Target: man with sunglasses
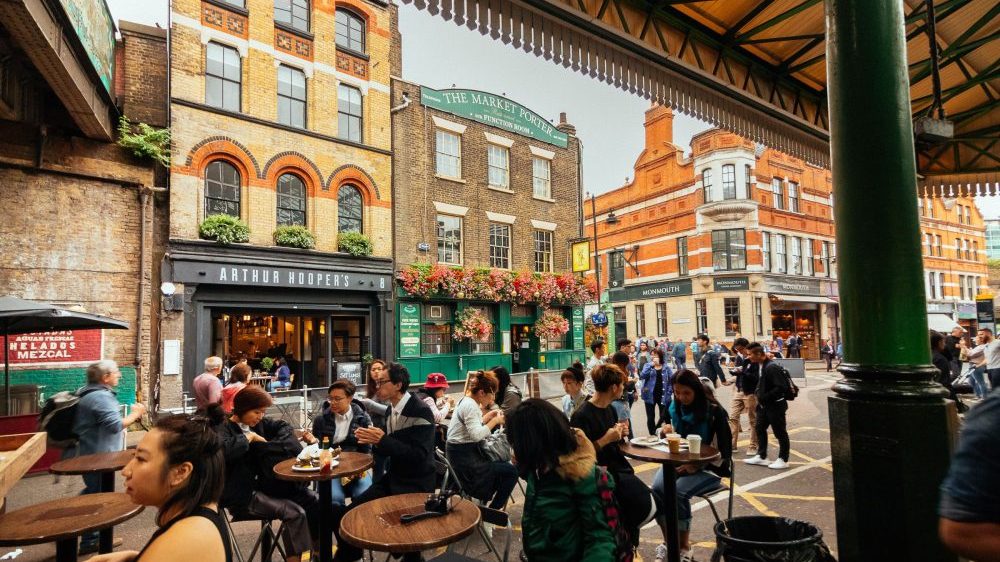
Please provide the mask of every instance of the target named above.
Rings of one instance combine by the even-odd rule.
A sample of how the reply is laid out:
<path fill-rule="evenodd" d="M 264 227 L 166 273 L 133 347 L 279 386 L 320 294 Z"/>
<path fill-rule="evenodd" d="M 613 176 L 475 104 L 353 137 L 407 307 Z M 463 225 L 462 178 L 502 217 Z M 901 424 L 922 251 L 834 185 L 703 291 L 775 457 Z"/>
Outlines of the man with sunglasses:
<path fill-rule="evenodd" d="M 338 545 L 334 562 L 360 561 L 363 552 L 340 537 L 340 521 L 349 509 L 377 498 L 405 493 L 432 492 L 435 486 L 436 474 L 433 462 L 435 424 L 432 412 L 427 405 L 407 391 L 410 381 L 410 375 L 405 367 L 397 363 L 390 363 L 387 368 L 373 381 L 377 388 L 377 397 L 391 406 L 386 413 L 386 431 L 376 427 L 358 428 L 354 433 L 360 445 L 371 445 L 376 453 L 388 459 L 386 471 L 364 494 L 353 499 L 351 506 L 335 508 L 333 525 Z M 403 560 L 421 561 L 420 553 L 405 554 Z"/>

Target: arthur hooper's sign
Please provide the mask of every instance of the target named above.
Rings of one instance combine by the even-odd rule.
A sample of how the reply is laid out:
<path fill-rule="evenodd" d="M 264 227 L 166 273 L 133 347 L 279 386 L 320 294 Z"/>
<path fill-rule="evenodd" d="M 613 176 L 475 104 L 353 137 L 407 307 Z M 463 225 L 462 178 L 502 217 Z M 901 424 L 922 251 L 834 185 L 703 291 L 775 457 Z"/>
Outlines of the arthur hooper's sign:
<path fill-rule="evenodd" d="M 10 364 L 27 366 L 32 365 L 67 364 L 92 363 L 102 359 L 103 336 L 102 330 L 76 330 L 39 333 L 28 333 L 9 336 L 8 349 Z"/>
<path fill-rule="evenodd" d="M 183 262 L 174 262 L 173 281 L 187 283 L 208 283 L 228 285 L 305 288 L 337 290 L 385 291 L 392 290 L 391 276 L 365 273 L 278 267 L 269 267 Z"/>

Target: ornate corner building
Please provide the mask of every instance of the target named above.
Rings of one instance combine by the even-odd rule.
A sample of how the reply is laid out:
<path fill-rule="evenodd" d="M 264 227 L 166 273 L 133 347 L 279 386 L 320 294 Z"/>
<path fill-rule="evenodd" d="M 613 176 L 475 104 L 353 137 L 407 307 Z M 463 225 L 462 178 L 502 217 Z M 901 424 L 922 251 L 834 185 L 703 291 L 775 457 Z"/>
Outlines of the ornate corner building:
<path fill-rule="evenodd" d="M 389 78 L 400 66 L 395 6 L 373 0 L 217 0 L 173 0 L 171 11 L 170 103 L 174 158 L 171 175 L 169 247 L 163 266 L 171 312 L 166 313 L 161 340 L 164 348 L 184 350 L 167 356 L 163 371 L 163 403 L 176 406 L 207 355 L 246 359 L 258 370 L 264 358 L 284 357 L 295 377 L 292 387 L 325 385 L 334 377 L 358 378 L 365 355 L 384 356 L 392 345 L 392 224 L 391 155 Z M 200 227 L 208 216 L 221 214 L 241 219 L 249 228 L 249 242 L 226 246 L 200 239 Z M 278 228 L 305 227 L 315 241 L 312 250 L 279 246 Z M 346 241 L 354 231 L 370 239 L 372 255 L 352 255 Z"/>

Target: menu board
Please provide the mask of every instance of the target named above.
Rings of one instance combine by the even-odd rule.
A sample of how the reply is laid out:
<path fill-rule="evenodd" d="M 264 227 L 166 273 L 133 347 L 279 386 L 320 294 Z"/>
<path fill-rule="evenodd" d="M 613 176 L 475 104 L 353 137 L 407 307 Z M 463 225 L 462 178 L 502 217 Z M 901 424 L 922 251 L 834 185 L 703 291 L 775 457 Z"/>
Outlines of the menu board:
<path fill-rule="evenodd" d="M 420 357 L 420 308 L 418 304 L 414 303 L 401 303 L 399 309 L 399 357 Z"/>
<path fill-rule="evenodd" d="M 362 386 L 362 364 L 359 362 L 340 362 L 336 363 L 337 380 L 349 380 L 357 387 Z"/>
<path fill-rule="evenodd" d="M 584 323 L 584 311 L 582 307 L 577 307 L 573 309 L 572 329 L 573 333 L 573 349 L 582 349 L 585 347 L 584 338 L 584 332 L 585 328 Z"/>

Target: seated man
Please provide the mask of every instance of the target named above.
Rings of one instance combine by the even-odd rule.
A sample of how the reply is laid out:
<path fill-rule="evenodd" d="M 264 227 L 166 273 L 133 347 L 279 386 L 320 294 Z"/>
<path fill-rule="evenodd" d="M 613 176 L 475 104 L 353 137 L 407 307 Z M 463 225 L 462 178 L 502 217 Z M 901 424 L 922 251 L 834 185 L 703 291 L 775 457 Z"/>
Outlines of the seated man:
<path fill-rule="evenodd" d="M 387 459 L 387 469 L 365 493 L 353 499 L 351 506 L 335 508 L 333 524 L 338 545 L 334 562 L 360 561 L 363 551 L 343 540 L 340 534 L 340 522 L 347 510 L 371 500 L 391 495 L 420 492 L 433 492 L 436 480 L 436 474 L 433 462 L 434 437 L 435 425 L 433 415 L 429 407 L 406 391 L 411 381 L 407 368 L 397 363 L 390 363 L 385 371 L 380 371 L 375 382 L 378 398 L 389 403 L 392 408 L 387 412 L 386 431 L 379 428 L 359 428 L 354 431 L 359 445 L 372 445 L 374 453 Z M 411 553 L 404 556 L 404 560 L 421 560 L 420 553 Z"/>

